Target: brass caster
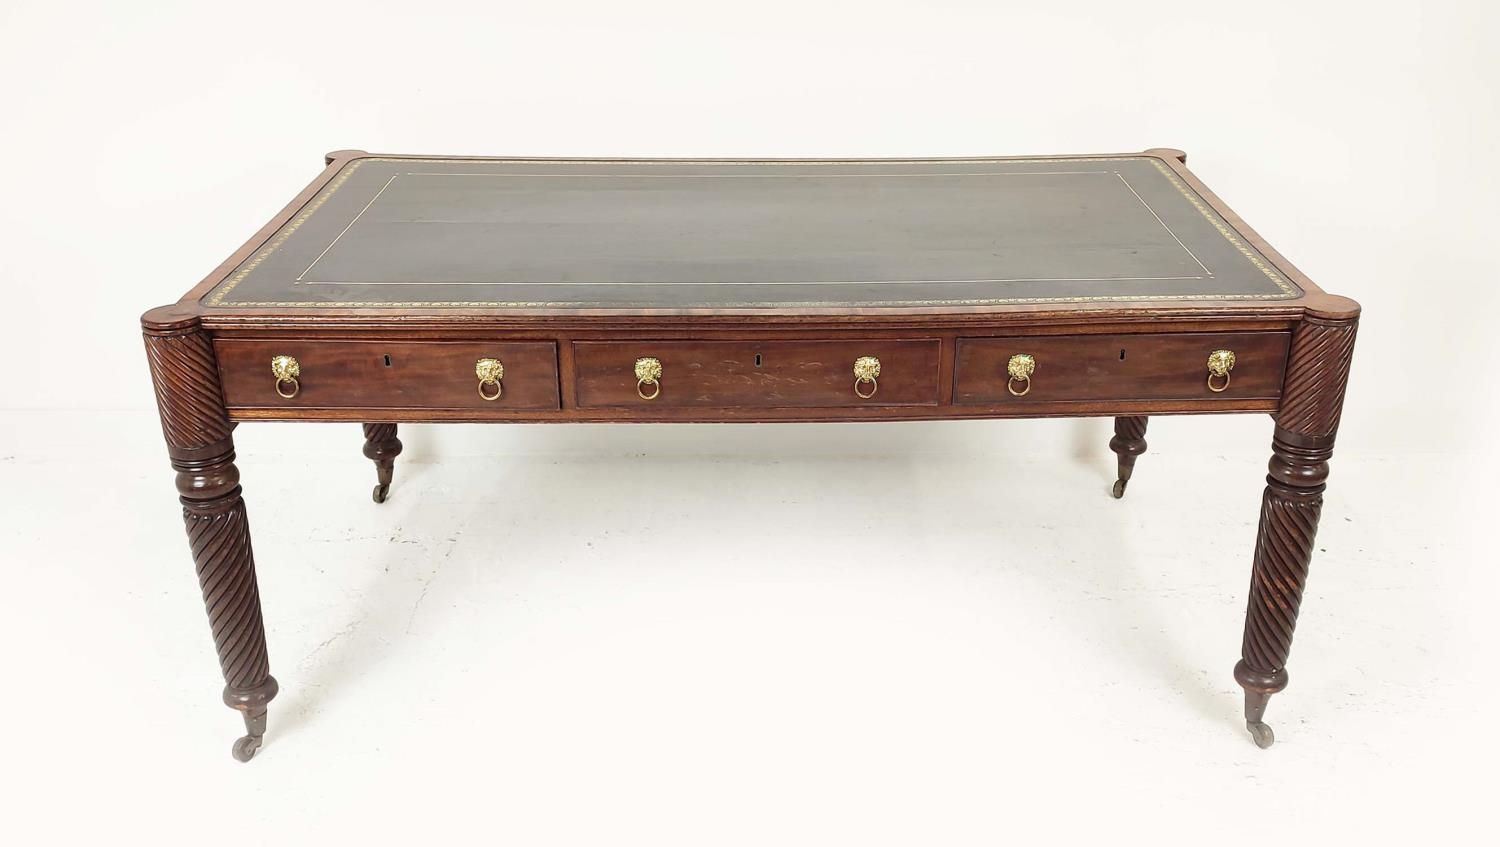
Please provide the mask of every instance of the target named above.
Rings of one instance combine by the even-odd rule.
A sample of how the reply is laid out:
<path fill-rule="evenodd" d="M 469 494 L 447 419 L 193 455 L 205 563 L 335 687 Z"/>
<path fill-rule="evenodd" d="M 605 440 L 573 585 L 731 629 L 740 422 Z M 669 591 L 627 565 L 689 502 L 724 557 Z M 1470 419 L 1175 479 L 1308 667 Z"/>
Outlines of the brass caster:
<path fill-rule="evenodd" d="M 1118 479 L 1114 484 L 1112 490 L 1112 494 L 1115 499 L 1122 499 L 1125 492 L 1128 480 L 1122 479 Z"/>
<path fill-rule="evenodd" d="M 385 484 L 377 484 L 372 491 L 372 498 L 375 503 L 379 504 L 385 502 L 387 498 L 389 490 L 389 485 Z"/>
<path fill-rule="evenodd" d="M 255 755 L 262 743 L 262 738 L 258 736 L 251 736 L 247 735 L 237 739 L 232 748 L 232 755 L 238 762 L 249 762 Z"/>
<path fill-rule="evenodd" d="M 1255 744 L 1261 749 L 1266 749 L 1272 746 L 1275 739 L 1273 730 L 1270 726 L 1262 722 L 1247 721 L 1247 727 Z"/>

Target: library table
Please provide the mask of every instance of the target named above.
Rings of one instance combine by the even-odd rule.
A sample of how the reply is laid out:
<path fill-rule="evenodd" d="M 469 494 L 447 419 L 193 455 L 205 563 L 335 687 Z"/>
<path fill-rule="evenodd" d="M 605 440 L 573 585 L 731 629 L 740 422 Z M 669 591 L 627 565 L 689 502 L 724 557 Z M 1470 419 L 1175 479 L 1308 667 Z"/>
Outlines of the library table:
<path fill-rule="evenodd" d="M 688 422 L 879 421 L 1113 416 L 1117 498 L 1125 494 L 1151 415 L 1257 413 L 1274 418 L 1269 470 L 1253 557 L 1241 657 L 1234 670 L 1251 736 L 1263 748 L 1274 740 L 1263 718 L 1268 699 L 1282 689 L 1348 376 L 1360 307 L 1320 291 L 1187 171 L 1181 151 L 1154 149 L 1133 154 L 999 158 L 876 160 L 666 160 L 469 158 L 333 152 L 321 174 L 244 246 L 174 305 L 152 309 L 142 319 L 147 356 L 190 543 L 224 679 L 223 701 L 241 713 L 248 731 L 232 748 L 243 762 L 260 748 L 278 683 L 272 676 L 232 432 L 243 421 L 342 421 L 363 423 L 365 455 L 376 464 L 376 503 L 390 493 L 400 423 L 414 422 Z"/>

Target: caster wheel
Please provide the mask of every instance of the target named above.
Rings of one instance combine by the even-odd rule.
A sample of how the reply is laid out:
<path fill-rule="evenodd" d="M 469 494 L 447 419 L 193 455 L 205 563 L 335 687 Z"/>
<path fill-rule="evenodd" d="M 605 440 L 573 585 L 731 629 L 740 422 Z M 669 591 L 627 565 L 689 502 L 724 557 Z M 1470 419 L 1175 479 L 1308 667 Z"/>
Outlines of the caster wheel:
<path fill-rule="evenodd" d="M 1128 480 L 1118 479 L 1114 484 L 1112 490 L 1112 494 L 1115 499 L 1119 499 L 1123 498 Z"/>
<path fill-rule="evenodd" d="M 233 758 L 241 762 L 249 762 L 255 755 L 262 743 L 262 738 L 255 736 L 245 736 L 236 740 L 232 749 Z"/>
<path fill-rule="evenodd" d="M 1255 744 L 1261 749 L 1266 749 L 1272 746 L 1275 740 L 1274 733 L 1271 727 L 1264 723 L 1260 722 L 1247 722 L 1247 727 Z"/>
<path fill-rule="evenodd" d="M 377 484 L 372 491 L 372 498 L 375 503 L 379 504 L 386 501 L 389 489 L 389 485 Z"/>

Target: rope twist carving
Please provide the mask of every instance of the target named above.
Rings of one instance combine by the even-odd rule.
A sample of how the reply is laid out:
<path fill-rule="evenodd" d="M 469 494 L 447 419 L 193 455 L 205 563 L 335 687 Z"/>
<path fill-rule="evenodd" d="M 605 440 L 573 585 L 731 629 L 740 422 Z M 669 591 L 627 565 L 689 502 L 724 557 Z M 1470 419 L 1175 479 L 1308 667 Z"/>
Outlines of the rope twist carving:
<path fill-rule="evenodd" d="M 1277 671 L 1285 667 L 1289 656 L 1296 623 L 1306 583 L 1316 530 L 1322 507 L 1321 495 L 1291 499 L 1268 487 L 1264 497 L 1241 654 L 1251 668 L 1264 673 Z"/>
<path fill-rule="evenodd" d="M 165 336 L 145 335 L 145 345 L 164 434 L 169 446 L 192 449 L 216 443 L 228 437 L 232 430 L 220 393 L 220 382 L 214 353 L 209 337 L 199 331 L 185 334 Z"/>
<path fill-rule="evenodd" d="M 1115 418 L 1115 434 L 1117 438 L 1134 441 L 1144 439 L 1147 429 L 1149 418 L 1145 416 L 1124 416 Z"/>
<path fill-rule="evenodd" d="M 1337 431 L 1349 375 L 1357 327 L 1357 321 L 1332 322 L 1307 317 L 1299 325 L 1292 340 L 1280 408 L 1275 420 L 1280 428 L 1297 434 L 1316 437 L 1333 436 Z"/>
<path fill-rule="evenodd" d="M 237 487 L 225 508 L 210 512 L 192 504 L 184 507 L 184 520 L 224 680 L 233 688 L 250 688 L 261 684 L 269 676 L 269 662 L 245 508 Z"/>

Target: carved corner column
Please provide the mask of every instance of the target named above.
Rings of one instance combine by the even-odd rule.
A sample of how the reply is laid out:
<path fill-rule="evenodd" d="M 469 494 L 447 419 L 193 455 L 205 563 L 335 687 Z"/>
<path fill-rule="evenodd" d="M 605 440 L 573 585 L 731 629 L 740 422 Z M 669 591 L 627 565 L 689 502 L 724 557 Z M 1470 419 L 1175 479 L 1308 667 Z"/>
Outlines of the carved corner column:
<path fill-rule="evenodd" d="M 1274 734 L 1263 718 L 1270 696 L 1283 690 L 1289 681 L 1286 666 L 1304 590 L 1323 502 L 1323 495 L 1348 380 L 1360 308 L 1350 300 L 1322 296 L 1341 309 L 1309 313 L 1294 331 L 1275 431 L 1256 544 L 1242 647 L 1242 656 L 1233 673 L 1245 692 L 1245 716 L 1248 729 L 1259 748 L 1268 748 L 1274 741 Z"/>
<path fill-rule="evenodd" d="M 1117 454 L 1117 479 L 1111 491 L 1116 499 L 1122 498 L 1132 474 L 1136 459 L 1147 450 L 1147 443 L 1145 437 L 1149 418 L 1145 416 L 1125 416 L 1114 418 L 1115 434 L 1109 442 L 1109 448 Z"/>
<path fill-rule="evenodd" d="M 225 704 L 242 713 L 247 733 L 232 746 L 235 759 L 247 762 L 260 747 L 266 728 L 268 704 L 278 692 L 277 681 L 271 676 L 246 512 L 234 458 L 231 422 L 224 407 L 216 360 L 210 340 L 195 316 L 176 307 L 165 307 L 148 312 L 142 319 L 145 346 L 169 456 L 174 469 L 186 530 L 226 687 L 222 695 Z"/>
<path fill-rule="evenodd" d="M 365 443 L 363 449 L 364 455 L 375 463 L 377 472 L 377 483 L 371 495 L 375 503 L 383 503 L 387 498 L 393 477 L 394 459 L 402 453 L 403 446 L 397 435 L 397 423 L 364 423 L 363 428 Z"/>

